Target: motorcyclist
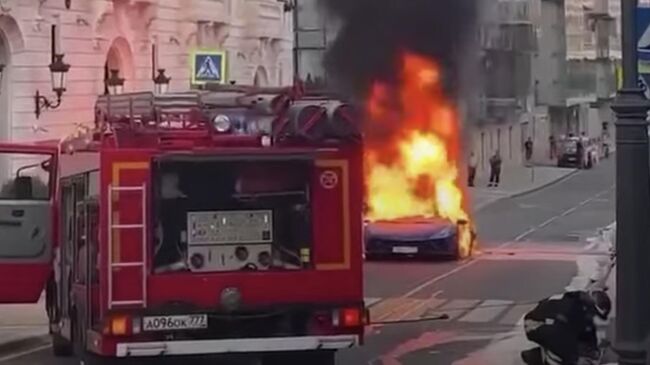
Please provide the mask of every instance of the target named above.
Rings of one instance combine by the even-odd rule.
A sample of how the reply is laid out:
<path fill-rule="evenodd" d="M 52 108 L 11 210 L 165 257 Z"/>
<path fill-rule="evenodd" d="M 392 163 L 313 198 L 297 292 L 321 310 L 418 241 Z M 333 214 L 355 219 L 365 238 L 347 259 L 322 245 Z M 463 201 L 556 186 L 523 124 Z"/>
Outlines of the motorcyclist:
<path fill-rule="evenodd" d="M 545 365 L 549 364 L 565 365 L 590 364 L 599 359 L 600 353 L 595 318 L 606 320 L 611 310 L 611 299 L 602 289 L 589 292 L 583 291 L 572 291 L 543 300 L 532 310 L 524 316 L 524 325 L 527 338 L 540 346 L 522 352 L 521 356 L 525 363 L 531 365 Z"/>

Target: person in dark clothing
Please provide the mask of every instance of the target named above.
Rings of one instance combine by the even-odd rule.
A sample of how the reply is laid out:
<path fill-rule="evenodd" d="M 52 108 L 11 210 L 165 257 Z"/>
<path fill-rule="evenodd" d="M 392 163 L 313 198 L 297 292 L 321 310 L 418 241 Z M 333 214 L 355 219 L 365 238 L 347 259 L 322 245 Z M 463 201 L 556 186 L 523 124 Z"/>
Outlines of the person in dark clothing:
<path fill-rule="evenodd" d="M 471 152 L 468 163 L 468 186 L 470 187 L 474 187 L 474 182 L 475 180 L 477 167 L 478 163 L 477 158 L 474 152 Z"/>
<path fill-rule="evenodd" d="M 597 334 L 594 319 L 597 317 L 606 320 L 611 310 L 611 301 L 605 292 L 600 290 L 591 292 L 579 291 L 574 291 L 542 300 L 536 307 L 524 316 L 524 326 L 527 338 L 541 346 L 521 352 L 521 356 L 526 364 L 550 364 L 573 365 L 578 364 L 579 360 L 593 361 L 598 359 L 600 354 Z"/>
<path fill-rule="evenodd" d="M 576 144 L 576 148 L 578 163 L 578 165 L 580 169 L 584 168 L 584 145 L 582 141 L 582 139 L 579 139 Z"/>
<path fill-rule="evenodd" d="M 187 197 L 180 188 L 180 183 L 178 173 L 166 173 L 162 175 L 161 183 L 159 207 L 160 216 L 159 221 L 156 226 L 156 233 L 157 243 L 154 258 L 155 271 L 160 272 L 181 270 L 185 268 L 185 255 L 186 249 L 181 241 L 181 233 L 184 229 L 183 224 L 186 220 L 186 208 L 185 208 Z"/>
<path fill-rule="evenodd" d="M 501 171 L 502 161 L 499 151 L 497 150 L 494 154 L 489 160 L 490 164 L 490 178 L 489 182 L 488 187 L 498 187 L 500 180 L 500 175 Z"/>
<path fill-rule="evenodd" d="M 528 138 L 524 144 L 525 154 L 526 162 L 530 162 L 533 152 L 533 142 L 531 138 L 529 136 Z"/>
<path fill-rule="evenodd" d="M 550 158 L 551 160 L 555 159 L 555 158 L 557 154 L 557 143 L 555 138 L 552 134 L 549 138 L 549 144 Z"/>

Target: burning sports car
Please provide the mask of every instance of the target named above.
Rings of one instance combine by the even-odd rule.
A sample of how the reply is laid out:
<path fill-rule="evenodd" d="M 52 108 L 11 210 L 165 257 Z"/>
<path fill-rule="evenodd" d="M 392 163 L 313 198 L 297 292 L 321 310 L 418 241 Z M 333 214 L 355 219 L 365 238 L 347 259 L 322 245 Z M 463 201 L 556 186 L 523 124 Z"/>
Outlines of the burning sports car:
<path fill-rule="evenodd" d="M 367 220 L 365 236 L 367 257 L 390 254 L 403 255 L 438 255 L 460 258 L 471 256 L 474 244 L 475 236 L 465 189 L 459 167 L 462 166 L 460 119 L 454 105 L 445 94 L 442 82 L 441 68 L 433 61 L 408 52 L 403 58 L 401 77 L 398 85 L 379 82 L 374 84 L 367 102 L 367 114 L 372 125 L 367 132 L 366 154 L 367 208 L 365 214 Z"/>
<path fill-rule="evenodd" d="M 456 224 L 447 219 L 437 218 L 403 218 L 392 220 L 381 220 L 373 222 L 366 222 L 365 233 L 365 252 L 368 259 L 393 256 L 420 257 L 446 257 L 454 259 L 459 259 L 470 255 L 474 246 L 475 234 L 473 229 L 467 221 L 461 221 Z M 464 247 L 462 243 L 465 239 L 469 239 L 468 247 Z"/>

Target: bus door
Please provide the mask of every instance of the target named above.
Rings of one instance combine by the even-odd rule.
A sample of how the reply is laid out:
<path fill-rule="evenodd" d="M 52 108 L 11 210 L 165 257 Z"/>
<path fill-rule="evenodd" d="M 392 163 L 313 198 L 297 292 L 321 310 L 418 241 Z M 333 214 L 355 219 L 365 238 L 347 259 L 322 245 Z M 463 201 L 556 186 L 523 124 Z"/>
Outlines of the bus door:
<path fill-rule="evenodd" d="M 52 261 L 54 248 L 56 241 L 53 221 L 54 215 L 54 199 L 56 188 L 58 162 L 58 147 L 54 146 L 22 145 L 18 144 L 0 144 L 0 303 L 34 303 L 38 301 L 52 272 Z"/>

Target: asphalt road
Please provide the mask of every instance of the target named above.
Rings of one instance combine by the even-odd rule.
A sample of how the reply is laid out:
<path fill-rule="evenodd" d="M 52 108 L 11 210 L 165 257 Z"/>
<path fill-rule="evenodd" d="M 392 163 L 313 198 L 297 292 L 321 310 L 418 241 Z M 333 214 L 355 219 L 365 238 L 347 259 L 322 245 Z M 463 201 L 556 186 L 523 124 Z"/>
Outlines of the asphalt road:
<path fill-rule="evenodd" d="M 338 365 L 400 365 L 464 364 L 501 365 L 487 360 L 471 361 L 471 355 L 485 347 L 497 336 L 511 331 L 526 311 L 542 298 L 562 291 L 577 273 L 576 257 L 585 246 L 584 240 L 598 229 L 614 221 L 614 160 L 605 160 L 594 170 L 582 171 L 550 187 L 521 197 L 499 201 L 478 213 L 476 218 L 480 236 L 481 253 L 473 259 L 461 262 L 371 262 L 366 265 L 366 297 L 376 302 L 371 309 L 373 322 L 386 322 L 369 328 L 366 346 L 341 352 L 338 358 Z M 76 361 L 53 358 L 48 348 L 0 361 L 0 365 L 73 365 Z M 437 316 L 442 313 L 449 315 L 450 319 L 443 321 L 416 321 Z M 415 322 L 393 324 L 392 322 L 416 320 Z"/>

